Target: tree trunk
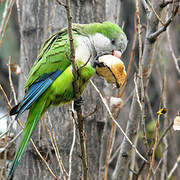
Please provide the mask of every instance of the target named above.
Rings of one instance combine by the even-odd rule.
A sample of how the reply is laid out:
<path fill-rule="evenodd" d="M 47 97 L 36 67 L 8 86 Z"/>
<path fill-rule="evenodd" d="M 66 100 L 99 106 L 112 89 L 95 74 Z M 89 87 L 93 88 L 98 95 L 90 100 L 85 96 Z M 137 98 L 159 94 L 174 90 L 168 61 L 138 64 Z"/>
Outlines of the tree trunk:
<path fill-rule="evenodd" d="M 66 11 L 63 7 L 58 5 L 56 1 L 24 0 L 20 7 L 21 20 L 20 24 L 22 32 L 21 43 L 21 66 L 27 76 L 29 70 L 36 58 L 42 43 L 47 36 L 52 33 L 59 30 L 63 27 L 67 25 Z M 98 110 L 92 115 L 85 119 L 85 131 L 87 152 L 88 174 L 91 179 L 97 179 L 99 171 L 99 163 L 101 140 L 102 131 L 104 126 L 104 108 L 96 92 L 92 89 L 89 85 L 83 96 L 85 100 L 83 109 L 85 116 L 94 110 L 97 105 Z M 67 105 L 62 107 L 54 107 L 49 110 L 49 116 L 51 120 L 53 129 L 63 163 L 67 172 L 68 172 L 69 165 L 68 161 L 73 135 L 73 131 L 72 129 L 73 125 L 70 111 L 70 106 Z M 14 179 L 53 179 L 43 164 L 30 143 L 29 143 L 27 149 L 24 154 L 16 171 Z M 60 179 L 62 179 L 62 175 L 60 171 L 53 147 L 52 147 L 47 130 L 44 125 L 46 124 L 50 127 L 49 121 L 46 114 L 38 124 L 32 136 L 32 138 L 41 153 L 48 163 L 54 174 Z M 88 23 L 96 21 L 100 22 L 104 21 L 105 13 L 105 0 L 93 1 L 86 0 L 82 1 L 71 1 L 73 22 Z M 72 174 L 71 179 L 80 179 L 82 175 L 82 170 L 81 155 L 78 136 L 77 137 L 72 159 Z M 24 97 L 24 89 L 25 77 L 21 76 L 19 86 L 19 101 Z M 99 88 L 103 89 L 103 81 L 95 78 L 94 79 Z M 20 120 L 25 123 L 27 115 L 24 115 Z"/>

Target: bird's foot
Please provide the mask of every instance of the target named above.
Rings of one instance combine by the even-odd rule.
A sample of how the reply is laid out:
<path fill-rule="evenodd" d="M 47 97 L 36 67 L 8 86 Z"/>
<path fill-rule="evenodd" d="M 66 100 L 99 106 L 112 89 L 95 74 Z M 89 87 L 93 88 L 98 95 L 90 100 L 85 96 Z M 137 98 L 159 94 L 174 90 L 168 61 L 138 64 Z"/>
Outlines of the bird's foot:
<path fill-rule="evenodd" d="M 80 99 L 76 99 L 75 97 L 74 102 L 74 108 L 76 111 L 80 109 L 82 104 L 84 103 L 84 101 L 82 97 L 78 98 Z"/>
<path fill-rule="evenodd" d="M 100 57 L 104 55 L 112 54 L 112 52 L 106 51 L 107 52 L 102 52 L 98 53 L 96 57 L 94 59 L 93 66 L 96 67 L 96 66 L 100 67 L 104 67 L 104 64 L 98 61 L 100 60 L 98 60 L 99 58 Z"/>

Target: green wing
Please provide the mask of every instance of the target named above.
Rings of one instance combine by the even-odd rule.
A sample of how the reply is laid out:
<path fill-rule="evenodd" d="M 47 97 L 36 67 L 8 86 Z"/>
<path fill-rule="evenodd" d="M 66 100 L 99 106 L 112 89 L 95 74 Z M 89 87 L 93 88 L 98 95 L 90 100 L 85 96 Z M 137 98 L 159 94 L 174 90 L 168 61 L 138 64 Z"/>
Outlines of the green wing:
<path fill-rule="evenodd" d="M 70 62 L 67 56 L 70 56 L 70 50 L 68 34 L 66 32 L 64 28 L 63 30 L 59 32 L 52 35 L 44 44 L 41 50 L 37 59 L 32 67 L 25 85 L 25 88 L 28 89 L 32 84 L 34 82 L 40 78 L 41 78 L 47 74 L 54 72 L 59 69 L 60 70 L 63 72 L 70 64 Z M 76 35 L 79 34 L 75 31 L 73 31 L 74 37 L 74 44 L 75 48 L 77 44 L 76 39 Z"/>

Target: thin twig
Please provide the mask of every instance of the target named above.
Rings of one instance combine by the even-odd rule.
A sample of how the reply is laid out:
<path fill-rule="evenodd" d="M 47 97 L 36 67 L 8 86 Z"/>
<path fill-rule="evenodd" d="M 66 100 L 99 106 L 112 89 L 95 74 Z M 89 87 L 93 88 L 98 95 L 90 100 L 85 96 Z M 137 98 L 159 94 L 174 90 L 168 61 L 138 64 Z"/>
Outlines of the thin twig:
<path fill-rule="evenodd" d="M 134 56 L 136 44 L 137 34 L 136 22 L 137 16 L 135 12 L 134 19 L 134 31 L 133 42 L 131 52 L 128 66 L 127 71 L 127 77 L 123 87 L 118 96 L 118 97 L 122 97 L 122 96 L 124 93 L 128 84 L 129 77 L 132 64 Z"/>
<path fill-rule="evenodd" d="M 56 140 L 54 134 L 54 132 L 52 128 L 52 125 L 50 116 L 48 114 L 48 120 L 51 128 L 51 132 L 47 124 L 45 124 L 47 130 L 51 141 L 51 143 L 54 149 L 56 156 L 56 157 L 58 161 L 59 167 L 60 169 L 64 180 L 66 180 L 66 176 L 67 174 L 61 159 L 59 151 L 57 145 Z"/>
<path fill-rule="evenodd" d="M 0 83 L 0 88 L 3 94 L 5 101 L 7 104 L 9 109 L 11 109 L 12 106 L 11 105 L 8 99 L 7 95 L 4 90 L 2 86 L 1 85 Z"/>
<path fill-rule="evenodd" d="M 28 55 L 27 44 L 26 44 L 23 32 L 22 26 L 22 22 L 20 8 L 20 3 L 19 1 L 21 0 L 16 0 L 17 13 L 18 17 L 19 32 L 20 32 L 21 43 L 23 47 L 23 50 L 26 62 L 28 66 L 28 70 L 30 70 L 30 61 Z M 24 75 L 25 75 L 24 72 L 25 71 L 22 71 Z"/>
<path fill-rule="evenodd" d="M 158 147 L 165 136 L 165 134 L 166 136 L 168 132 L 172 127 L 174 122 L 172 120 L 169 125 L 164 131 L 158 141 L 157 145 Z"/>
<path fill-rule="evenodd" d="M 8 66 L 9 72 L 9 81 L 11 89 L 13 94 L 13 99 L 14 97 L 15 104 L 17 104 L 17 100 L 15 91 L 12 80 L 11 73 L 11 66 L 10 68 L 11 60 L 11 56 L 9 56 L 9 62 Z"/>
<path fill-rule="evenodd" d="M 66 8 L 67 5 L 63 3 L 59 0 L 56 0 L 58 4 Z"/>
<path fill-rule="evenodd" d="M 171 179 L 171 177 L 174 172 L 177 168 L 180 162 L 180 154 L 177 158 L 177 159 L 173 167 L 169 173 L 167 177 L 167 179 Z"/>
<path fill-rule="evenodd" d="M 135 150 L 137 154 L 138 154 L 141 159 L 148 163 L 148 162 L 140 153 L 135 146 L 131 141 L 122 128 L 114 118 L 108 106 L 101 93 L 92 81 L 90 79 L 90 81 L 92 85 L 95 89 L 99 95 L 108 112 L 111 118 L 115 123 L 118 127 L 127 140 L 130 144 Z"/>
<path fill-rule="evenodd" d="M 12 10 L 15 0 L 9 0 L 9 1 L 7 0 L 6 2 L 5 9 L 3 14 L 3 18 L 1 22 L 0 29 L 0 33 L 1 37 L 0 42 L 0 47 L 1 47 L 5 33 L 7 27 L 11 14 Z"/>
<path fill-rule="evenodd" d="M 68 24 L 68 32 L 70 44 L 70 49 L 71 53 L 70 58 L 73 69 L 74 83 L 73 82 L 75 98 L 77 101 L 80 100 L 81 96 L 79 88 L 78 77 L 78 70 L 77 66 L 75 62 L 75 52 L 73 40 L 72 27 L 72 19 L 70 5 L 70 0 L 66 0 L 66 5 L 65 7 L 67 12 Z M 84 180 L 87 180 L 88 178 L 87 158 L 85 143 L 84 132 L 84 118 L 83 118 L 81 106 L 80 105 L 78 109 L 76 109 L 78 120 L 78 125 L 80 140 L 81 151 L 81 155 L 83 167 L 84 173 L 83 171 Z"/>
<path fill-rule="evenodd" d="M 149 13 L 150 12 L 150 8 L 146 1 L 147 0 L 142 0 L 142 3 L 146 11 L 146 13 Z"/>
<path fill-rule="evenodd" d="M 5 146 L 0 148 L 0 153 L 1 153 L 11 145 L 22 133 L 23 131 L 22 129 L 12 140 L 7 143 L 6 144 Z"/>
<path fill-rule="evenodd" d="M 149 180 L 151 175 L 152 170 L 154 163 L 155 157 L 155 153 L 158 146 L 156 145 L 158 145 L 159 133 L 159 124 L 160 114 L 158 114 L 158 118 L 156 123 L 155 136 L 155 142 L 153 148 L 152 158 L 151 159 L 149 171 L 147 176 L 146 180 Z"/>
<path fill-rule="evenodd" d="M 76 139 L 76 123 L 73 115 L 72 114 L 73 128 L 73 139 L 70 152 L 69 157 L 69 167 L 68 180 L 71 180 L 72 166 L 72 156 L 73 152 Z M 72 109 L 73 109 L 73 105 L 72 104 Z M 72 111 L 73 114 L 73 110 Z"/>
<path fill-rule="evenodd" d="M 161 170 L 162 168 L 161 175 L 161 180 L 164 180 L 166 176 L 167 168 L 167 164 L 168 156 L 167 158 L 168 152 L 168 144 L 167 135 L 165 135 L 163 139 L 164 149 L 165 149 L 162 156 L 162 165 Z M 162 60 L 161 62 L 163 71 L 162 74 L 162 99 L 163 107 L 167 107 L 167 78 L 166 69 L 166 65 Z M 164 116 L 165 121 L 164 121 L 163 125 L 165 126 L 163 127 L 166 127 L 168 122 L 167 121 L 167 112 Z M 158 148 L 158 144 L 157 142 L 157 146 Z"/>
<path fill-rule="evenodd" d="M 174 2 L 179 2 L 179 0 L 172 0 L 166 1 L 164 0 L 160 5 L 161 8 L 163 8 L 167 6 L 169 4 L 176 3 Z"/>
<path fill-rule="evenodd" d="M 135 91 L 137 99 L 137 101 L 142 112 L 142 105 L 140 101 L 138 90 L 137 84 L 136 81 L 136 72 L 134 75 L 134 79 Z"/>
<path fill-rule="evenodd" d="M 169 26 L 173 19 L 172 17 L 173 17 L 177 14 L 179 7 L 179 5 L 177 5 L 175 9 L 174 13 L 172 13 L 170 17 L 168 19 L 164 25 L 165 26 L 163 26 L 160 28 L 155 32 L 149 35 L 147 38 L 149 41 L 155 41 L 160 34 L 165 31 L 166 31 L 167 27 Z"/>
<path fill-rule="evenodd" d="M 105 162 L 104 180 L 107 180 L 108 178 L 108 172 L 109 160 L 111 155 L 114 142 L 116 130 L 116 125 L 114 121 L 113 120 L 111 130 L 107 145 L 107 153 L 106 157 Z M 116 104 L 112 104 L 112 110 L 114 119 L 116 119 L 120 110 L 122 106 L 118 103 Z"/>
<path fill-rule="evenodd" d="M 146 0 L 148 4 L 152 10 L 156 17 L 163 26 L 166 25 L 164 23 L 154 9 L 150 1 L 148 0 Z"/>
<path fill-rule="evenodd" d="M 146 148 L 146 152 L 148 149 L 148 143 L 146 133 L 145 119 L 144 116 L 145 114 L 144 109 L 144 105 L 145 91 L 143 79 L 143 72 L 142 55 L 142 46 L 141 29 L 140 13 L 139 10 L 139 4 L 138 0 L 136 0 L 136 9 L 137 17 L 138 33 L 139 49 L 139 71 L 140 79 L 141 97 L 140 96 L 141 100 L 140 102 L 141 106 L 140 104 L 141 110 L 141 122 L 143 134 L 144 143 Z"/>
<path fill-rule="evenodd" d="M 168 43 L 167 43 L 169 47 L 169 50 L 172 56 L 172 58 L 175 64 L 176 69 L 179 75 L 180 75 L 180 68 L 178 64 L 178 59 L 176 57 L 175 53 L 173 49 L 172 45 L 171 41 L 172 42 L 170 35 L 170 28 L 168 27 L 166 32 L 167 36 Z"/>
<path fill-rule="evenodd" d="M 86 64 L 84 64 L 78 68 L 78 71 L 87 65 L 91 59 L 92 55 L 91 53 L 88 59 L 85 63 Z"/>
<path fill-rule="evenodd" d="M 152 108 L 149 96 L 147 91 L 146 90 L 145 96 L 147 105 L 151 118 L 153 121 L 154 123 L 155 121 L 155 120 Z"/>

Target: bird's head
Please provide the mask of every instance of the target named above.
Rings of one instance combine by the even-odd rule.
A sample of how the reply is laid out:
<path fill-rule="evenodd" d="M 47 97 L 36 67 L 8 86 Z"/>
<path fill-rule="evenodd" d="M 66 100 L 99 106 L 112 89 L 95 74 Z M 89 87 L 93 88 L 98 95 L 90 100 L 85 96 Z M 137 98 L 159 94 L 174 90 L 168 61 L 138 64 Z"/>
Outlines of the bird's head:
<path fill-rule="evenodd" d="M 90 36 L 90 38 L 92 45 L 93 45 L 97 55 L 105 53 L 110 53 L 114 51 L 119 52 L 119 56 L 124 52 L 127 46 L 128 41 L 126 36 L 122 29 L 117 25 L 110 22 L 105 22 L 103 23 L 94 23 L 93 25 L 94 27 L 92 28 L 93 30 Z"/>

